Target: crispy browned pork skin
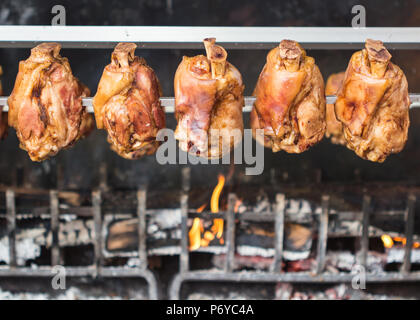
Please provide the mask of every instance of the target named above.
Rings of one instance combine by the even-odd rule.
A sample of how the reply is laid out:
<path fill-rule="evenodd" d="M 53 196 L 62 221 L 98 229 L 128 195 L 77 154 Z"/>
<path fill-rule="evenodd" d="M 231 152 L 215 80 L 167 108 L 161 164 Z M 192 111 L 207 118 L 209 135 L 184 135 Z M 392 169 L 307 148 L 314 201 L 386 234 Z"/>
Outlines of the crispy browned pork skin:
<path fill-rule="evenodd" d="M 119 43 L 115 48 L 111 57 L 111 63 L 105 67 L 98 89 L 93 101 L 96 122 L 98 129 L 106 129 L 108 133 L 108 141 L 115 152 L 127 159 L 137 159 L 143 156 L 155 153 L 159 145 L 156 136 L 159 130 L 165 127 L 165 115 L 160 103 L 161 90 L 159 82 L 153 69 L 149 67 L 144 59 L 134 55 L 136 47 L 135 43 Z"/>
<path fill-rule="evenodd" d="M 337 120 L 335 113 L 334 104 L 326 104 L 326 137 L 331 139 L 334 144 L 338 144 L 345 145 L 346 143 L 343 134 L 343 130 L 341 122 Z M 330 75 L 327 81 L 325 91 L 326 95 L 336 95 L 340 89 L 344 79 L 345 72 L 341 72 Z"/>
<path fill-rule="evenodd" d="M 301 153 L 318 142 L 323 138 L 326 126 L 325 121 L 325 95 L 323 78 L 313 58 L 306 56 L 306 52 L 297 42 L 290 40 L 283 40 L 278 46 L 270 51 L 267 56 L 267 61 L 259 77 L 254 93 L 256 100 L 251 115 L 251 126 L 256 139 L 274 152 L 283 150 L 289 153 Z M 256 129 L 264 129 L 264 136 L 256 135 Z"/>
<path fill-rule="evenodd" d="M 7 113 L 3 113 L 3 106 L 0 106 L 0 140 L 5 139 L 7 136 L 8 132 L 8 128 Z M 3 95 L 3 91 L 1 81 L 0 84 L 0 95 Z M 0 68 L 0 76 L 3 74 L 1 65 Z"/>
<path fill-rule="evenodd" d="M 242 109 L 244 105 L 243 92 L 244 88 L 240 72 L 231 64 L 227 60 L 227 53 L 224 48 L 215 44 L 215 38 L 209 38 L 204 40 L 207 57 L 202 55 L 191 57 L 184 57 L 176 72 L 174 81 L 175 99 L 175 117 L 178 122 L 174 137 L 179 141 L 179 149 L 204 158 L 213 159 L 220 158 L 231 151 L 241 140 L 243 133 Z"/>
<path fill-rule="evenodd" d="M 14 88 L 8 100 L 9 110 L 8 122 L 16 129 L 21 148 L 27 151 L 32 161 L 41 161 L 56 154 L 60 150 L 70 146 L 92 129 L 92 120 L 90 116 L 82 105 L 82 97 L 89 96 L 90 92 L 72 73 L 68 60 L 59 54 L 61 47 L 58 43 L 42 43 L 31 50 L 31 56 L 26 60 L 20 62 L 19 69 Z"/>
<path fill-rule="evenodd" d="M 384 46 L 382 42 L 368 39 L 364 49 L 353 54 L 349 63 L 342 88 L 339 93 L 335 106 L 335 112 L 338 120 L 342 122 L 344 136 L 348 148 L 355 151 L 357 155 L 365 159 L 376 162 L 383 162 L 389 154 L 401 152 L 406 142 L 409 124 L 409 108 L 410 102 L 408 92 L 408 86 L 406 78 L 402 70 L 390 61 L 391 55 Z"/>

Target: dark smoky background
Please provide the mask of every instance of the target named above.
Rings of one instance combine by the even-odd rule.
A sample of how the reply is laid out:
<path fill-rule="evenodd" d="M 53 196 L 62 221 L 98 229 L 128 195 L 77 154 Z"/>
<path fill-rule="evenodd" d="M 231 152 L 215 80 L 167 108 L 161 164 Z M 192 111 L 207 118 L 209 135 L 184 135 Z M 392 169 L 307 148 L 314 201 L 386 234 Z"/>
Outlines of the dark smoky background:
<path fill-rule="evenodd" d="M 0 24 L 33 25 L 50 25 L 52 17 L 51 8 L 58 3 L 66 8 L 66 25 L 122 25 L 139 26 L 143 25 L 206 26 L 334 26 L 350 27 L 353 16 L 350 9 L 358 3 L 366 7 L 367 27 L 420 27 L 420 1 L 412 0 L 378 1 L 330 1 L 299 0 L 281 1 L 171 0 L 101 1 L 41 1 L 1 0 L 0 5 Z M 108 183 L 116 188 L 125 189 L 135 188 L 140 184 L 147 183 L 153 188 L 171 188 L 180 185 L 180 165 L 159 165 L 153 155 L 134 161 L 125 160 L 110 151 L 104 131 L 96 131 L 70 149 L 61 151 L 56 157 L 41 163 L 32 163 L 26 153 L 19 149 L 14 129 L 10 129 L 8 138 L 0 143 L 0 185 L 9 185 L 17 182 L 32 187 L 51 188 L 57 185 L 57 167 L 62 168 L 64 174 L 61 186 L 65 188 L 90 189 L 98 185 L 98 173 L 101 162 L 108 165 Z M 411 110 L 411 125 L 409 133 L 409 140 L 403 152 L 389 157 L 383 164 L 371 163 L 359 158 L 351 151 L 342 146 L 333 145 L 326 139 L 302 154 L 296 155 L 281 152 L 274 154 L 269 150 L 265 150 L 265 169 L 262 175 L 244 179 L 248 184 L 263 183 L 270 180 L 270 168 L 276 168 L 276 179 L 285 179 L 292 183 L 307 183 L 320 176 L 323 182 L 351 183 L 355 182 L 396 181 L 416 184 L 420 177 L 420 115 L 418 110 Z M 93 96 L 105 65 L 109 63 L 112 50 L 86 49 L 63 49 L 61 54 L 69 58 L 74 74 L 91 89 Z M 197 55 L 204 50 L 142 50 L 135 51 L 137 55 L 144 57 L 157 74 L 162 85 L 164 96 L 173 96 L 173 79 L 175 71 L 183 55 Z M 251 95 L 260 71 L 263 67 L 268 50 L 228 50 L 228 60 L 241 71 L 246 88 L 245 95 Z M 325 79 L 332 73 L 345 70 L 352 50 L 308 50 L 308 54 L 315 58 Z M 4 73 L 2 80 L 5 95 L 9 95 L 13 87 L 19 61 L 28 58 L 30 49 L 0 48 L 0 60 Z M 420 52 L 409 50 L 392 51 L 393 61 L 404 70 L 409 82 L 410 92 L 420 92 Z M 229 170 L 229 165 L 192 165 L 193 184 L 216 184 L 216 173 Z M 176 125 L 173 114 L 167 114 L 167 126 L 174 129 Z M 236 173 L 243 175 L 245 165 L 236 165 Z M 244 114 L 245 123 L 248 128 L 249 114 Z"/>

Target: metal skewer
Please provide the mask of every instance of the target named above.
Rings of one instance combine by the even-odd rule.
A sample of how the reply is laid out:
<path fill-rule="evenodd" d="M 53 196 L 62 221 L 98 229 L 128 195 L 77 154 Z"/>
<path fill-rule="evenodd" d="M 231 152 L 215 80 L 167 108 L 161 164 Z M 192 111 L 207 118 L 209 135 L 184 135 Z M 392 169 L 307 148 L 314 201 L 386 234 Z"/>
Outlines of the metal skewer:
<path fill-rule="evenodd" d="M 165 113 L 174 113 L 175 99 L 172 97 L 163 97 L 160 99 L 162 105 L 165 109 Z M 420 108 L 420 93 L 414 93 L 409 95 L 411 102 L 410 108 Z M 255 97 L 251 96 L 244 97 L 245 103 L 243 110 L 243 112 L 250 112 L 255 101 Z M 92 97 L 82 98 L 83 107 L 84 105 L 89 113 L 93 113 Z M 0 96 L 0 106 L 4 106 L 3 108 L 3 112 L 7 112 L 8 110 L 7 102 L 8 96 Z M 337 96 L 331 95 L 326 97 L 326 100 L 328 104 L 334 103 Z"/>

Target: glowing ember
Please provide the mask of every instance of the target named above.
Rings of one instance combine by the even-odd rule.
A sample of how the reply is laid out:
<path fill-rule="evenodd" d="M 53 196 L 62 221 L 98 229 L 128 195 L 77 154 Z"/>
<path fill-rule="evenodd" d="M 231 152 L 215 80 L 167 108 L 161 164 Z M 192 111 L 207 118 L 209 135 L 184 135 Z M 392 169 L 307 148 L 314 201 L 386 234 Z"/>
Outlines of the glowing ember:
<path fill-rule="evenodd" d="M 237 199 L 235 204 L 234 211 L 234 212 L 238 212 L 240 207 L 242 203 L 242 199 Z"/>
<path fill-rule="evenodd" d="M 199 213 L 203 212 L 207 205 L 208 204 L 203 204 L 203 205 L 199 207 L 196 211 L 198 213 Z"/>
<path fill-rule="evenodd" d="M 204 234 L 204 239 L 209 242 L 213 240 L 215 237 L 213 233 L 208 231 L 207 230 Z"/>
<path fill-rule="evenodd" d="M 392 248 L 394 244 L 394 243 L 392 239 L 389 235 L 383 235 L 382 234 L 381 239 L 383 243 L 385 248 Z"/>
<path fill-rule="evenodd" d="M 388 235 L 382 235 L 381 238 L 385 248 L 391 248 L 393 247 L 396 242 L 405 246 L 406 244 L 406 238 L 402 237 L 392 237 Z M 420 242 L 413 242 L 413 248 L 420 248 Z"/>

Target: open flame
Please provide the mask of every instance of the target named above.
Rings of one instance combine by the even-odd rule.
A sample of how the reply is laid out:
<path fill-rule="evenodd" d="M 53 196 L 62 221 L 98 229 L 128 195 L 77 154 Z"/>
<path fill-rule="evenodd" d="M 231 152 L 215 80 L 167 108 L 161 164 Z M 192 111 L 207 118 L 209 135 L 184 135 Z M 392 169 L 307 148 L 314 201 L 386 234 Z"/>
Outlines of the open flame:
<path fill-rule="evenodd" d="M 193 251 L 199 249 L 200 247 L 204 247 L 208 246 L 210 242 L 216 238 L 218 239 L 222 245 L 224 242 L 223 235 L 224 223 L 224 219 L 214 219 L 213 224 L 210 231 L 204 231 L 203 223 L 200 218 L 195 218 L 189 232 L 190 250 Z M 210 204 L 210 208 L 212 213 L 219 213 L 219 199 L 225 183 L 225 176 L 219 174 L 218 178 L 218 182 L 212 193 Z M 202 212 L 206 208 L 207 204 L 203 204 L 200 208 L 196 209 L 198 213 Z"/>
<path fill-rule="evenodd" d="M 218 213 L 219 211 L 219 198 L 225 183 L 225 178 L 224 176 L 219 174 L 218 179 L 218 183 L 213 191 L 210 204 L 212 214 L 213 213 Z M 214 219 L 212 228 L 211 229 L 218 239 L 222 239 L 221 238 L 223 234 L 224 220 L 222 219 Z"/>
<path fill-rule="evenodd" d="M 383 235 L 382 234 L 381 239 L 385 248 L 392 248 L 394 244 L 393 238 L 388 235 Z"/>
<path fill-rule="evenodd" d="M 385 234 L 381 236 L 381 239 L 385 248 L 389 249 L 393 247 L 396 243 L 399 244 L 406 245 L 406 238 L 402 237 L 392 237 L 388 235 Z M 413 248 L 420 248 L 420 242 L 413 242 Z"/>

